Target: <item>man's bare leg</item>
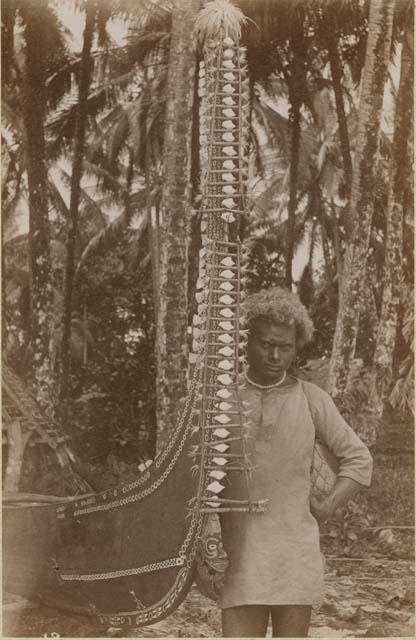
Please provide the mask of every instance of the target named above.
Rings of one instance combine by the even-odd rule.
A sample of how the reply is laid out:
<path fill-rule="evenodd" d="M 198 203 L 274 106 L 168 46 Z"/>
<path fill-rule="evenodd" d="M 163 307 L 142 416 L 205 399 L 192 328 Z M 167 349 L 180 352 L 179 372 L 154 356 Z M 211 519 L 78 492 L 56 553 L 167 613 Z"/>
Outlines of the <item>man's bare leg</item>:
<path fill-rule="evenodd" d="M 265 637 L 267 630 L 270 610 L 270 606 L 254 605 L 247 605 L 222 609 L 222 637 Z"/>
<path fill-rule="evenodd" d="M 273 630 L 273 637 L 285 637 L 289 638 L 293 637 L 304 638 L 308 636 L 312 607 L 308 605 L 282 605 L 271 607 L 272 622 Z"/>

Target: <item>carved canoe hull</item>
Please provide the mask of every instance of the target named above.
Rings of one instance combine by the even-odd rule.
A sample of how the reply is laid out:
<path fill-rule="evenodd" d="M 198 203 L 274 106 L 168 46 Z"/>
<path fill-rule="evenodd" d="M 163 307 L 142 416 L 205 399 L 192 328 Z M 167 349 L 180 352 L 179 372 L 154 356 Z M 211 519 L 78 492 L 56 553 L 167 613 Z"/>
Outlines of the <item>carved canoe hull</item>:
<path fill-rule="evenodd" d="M 193 438 L 189 425 L 175 435 L 166 451 L 138 478 L 113 490 L 49 504 L 18 502 L 3 505 L 3 583 L 5 589 L 29 598 L 36 598 L 49 605 L 97 615 L 103 624 L 114 624 L 140 626 L 153 623 L 165 617 L 180 604 L 192 584 L 196 549 L 204 518 L 196 508 L 190 508 L 189 503 L 197 495 L 199 477 L 191 472 L 190 448 Z"/>
<path fill-rule="evenodd" d="M 207 516 L 228 511 L 264 511 L 266 500 L 250 500 L 247 480 L 252 464 L 246 446 L 246 414 L 238 395 L 247 337 L 241 306 L 244 292 L 244 257 L 239 238 L 239 218 L 246 208 L 245 184 L 248 170 L 247 156 L 249 87 L 245 52 L 238 44 L 238 28 L 234 39 L 225 35 L 242 17 L 240 10 L 230 5 L 224 13 L 215 42 L 209 39 L 204 47 L 204 61 L 200 67 L 202 177 L 201 242 L 196 298 L 197 312 L 194 317 L 189 394 L 171 441 L 148 469 L 135 480 L 112 490 L 47 505 L 20 503 L 5 505 L 3 518 L 5 554 L 3 567 L 5 588 L 30 598 L 37 597 L 47 604 L 96 614 L 103 624 L 119 626 L 142 626 L 163 619 L 178 606 L 192 584 L 196 556 Z M 241 478 L 229 492 L 230 477 L 234 474 Z M 238 440 L 241 445 L 235 454 L 230 445 Z M 225 6 L 220 4 L 214 11 L 216 19 Z"/>

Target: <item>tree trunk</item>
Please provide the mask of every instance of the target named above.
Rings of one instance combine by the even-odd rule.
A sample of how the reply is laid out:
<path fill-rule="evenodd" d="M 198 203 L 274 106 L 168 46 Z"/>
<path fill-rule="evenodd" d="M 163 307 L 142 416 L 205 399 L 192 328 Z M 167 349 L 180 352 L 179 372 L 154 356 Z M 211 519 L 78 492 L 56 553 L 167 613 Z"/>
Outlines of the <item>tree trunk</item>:
<path fill-rule="evenodd" d="M 87 118 L 86 105 L 91 79 L 93 65 L 91 52 L 97 8 L 95 0 L 89 0 L 86 5 L 86 18 L 83 39 L 83 46 L 80 71 L 79 92 L 75 128 L 75 136 L 72 169 L 68 229 L 67 234 L 67 250 L 64 281 L 64 296 L 62 326 L 60 375 L 60 388 L 59 392 L 60 404 L 60 420 L 64 427 L 67 417 L 70 375 L 70 343 L 73 291 L 75 268 L 75 249 L 78 232 L 78 224 L 81 180 L 83 171 L 83 166 L 86 124 Z"/>
<path fill-rule="evenodd" d="M 297 195 L 299 164 L 300 145 L 301 137 L 301 108 L 305 91 L 305 83 L 306 81 L 304 60 L 305 52 L 303 26 L 302 20 L 303 12 L 300 8 L 297 18 L 298 24 L 296 30 L 296 35 L 292 40 L 292 46 L 294 53 L 294 57 L 291 67 L 291 75 L 288 83 L 290 107 L 289 116 L 291 134 L 290 153 L 290 173 L 289 192 L 287 236 L 286 249 L 286 287 L 291 290 L 293 281 L 292 274 L 292 266 L 294 254 L 295 234 L 295 220 L 298 201 Z"/>
<path fill-rule="evenodd" d="M 293 90 L 292 95 L 290 112 L 291 134 L 290 157 L 290 179 L 289 192 L 288 215 L 287 240 L 286 247 L 286 285 L 288 289 L 292 289 L 292 267 L 294 252 L 295 221 L 297 204 L 297 190 L 301 126 L 301 114 L 300 110 L 301 104 L 300 100 L 296 96 L 297 92 Z"/>
<path fill-rule="evenodd" d="M 160 216 L 159 263 L 159 294 L 156 306 L 157 416 L 158 431 L 157 438 L 158 452 L 165 446 L 174 427 L 179 403 L 186 393 L 186 378 L 188 354 L 187 338 L 188 290 L 188 246 L 190 230 L 190 191 L 189 187 L 190 175 L 192 112 L 196 58 L 195 45 L 191 35 L 194 28 L 194 20 L 200 4 L 191 0 L 177 0 L 174 5 L 167 85 L 166 121 L 164 136 L 164 180 Z"/>
<path fill-rule="evenodd" d="M 383 290 L 380 320 L 373 363 L 371 397 L 373 411 L 381 418 L 383 410 L 383 403 L 390 389 L 392 380 L 393 356 L 396 339 L 398 308 L 400 300 L 400 285 L 402 277 L 403 209 L 408 177 L 412 170 L 412 149 L 408 143 L 409 132 L 413 125 L 413 78 L 414 68 L 412 52 L 405 36 L 401 58 L 401 74 L 396 107 L 393 143 L 392 174 L 387 207 L 386 245 L 383 275 Z M 414 31 L 409 27 L 408 32 Z"/>
<path fill-rule="evenodd" d="M 11 80 L 11 73 L 14 55 L 14 37 L 15 15 L 16 9 L 15 0 L 1 0 L 1 7 L 2 27 L 1 32 L 1 49 L 2 53 L 1 60 L 1 74 L 3 87 L 9 84 Z"/>
<path fill-rule="evenodd" d="M 24 35 L 26 47 L 23 100 L 23 113 L 25 128 L 25 146 L 27 173 L 29 192 L 29 237 L 30 271 L 31 333 L 32 367 L 32 382 L 35 399 L 47 410 L 50 406 L 52 379 L 50 361 L 50 324 L 52 297 L 52 289 L 50 279 L 51 270 L 48 213 L 48 186 L 44 124 L 46 108 L 45 72 L 46 68 L 44 37 L 43 33 L 48 9 L 46 0 L 27 0 L 22 7 L 22 14 L 25 25 Z"/>
<path fill-rule="evenodd" d="M 376 280 L 375 267 L 373 264 L 369 269 L 369 265 L 367 265 L 367 271 L 368 273 L 365 281 L 364 290 L 364 294 L 366 301 L 366 321 L 368 324 L 368 331 L 369 341 L 371 341 L 371 347 L 375 348 L 380 318 L 377 306 L 376 297 Z"/>
<path fill-rule="evenodd" d="M 342 251 L 341 246 L 341 241 L 339 231 L 339 220 L 337 214 L 337 209 L 335 204 L 332 199 L 330 203 L 330 216 L 332 236 L 332 240 L 335 259 L 336 272 L 339 283 L 342 279 L 343 267 Z"/>
<path fill-rule="evenodd" d="M 348 242 L 345 254 L 343 277 L 339 293 L 339 306 L 329 373 L 329 391 L 335 397 L 347 389 L 352 361 L 354 357 L 360 313 L 363 301 L 362 289 L 366 273 L 366 262 L 369 244 L 376 183 L 375 171 L 384 88 L 390 51 L 394 4 L 394 0 L 372 0 L 370 6 L 369 31 L 361 91 L 357 142 L 356 146 L 351 194 L 350 211 L 353 215 L 353 233 Z"/>
<path fill-rule="evenodd" d="M 18 419 L 14 419 L 7 425 L 8 447 L 8 453 L 3 486 L 3 492 L 18 492 L 24 456 L 25 448 L 30 437 L 30 433 L 23 434 L 21 423 Z"/>
<path fill-rule="evenodd" d="M 329 33 L 327 42 L 330 66 L 334 92 L 339 132 L 341 153 L 343 161 L 346 196 L 349 200 L 352 180 L 352 164 L 348 130 L 344 104 L 342 85 L 342 69 L 338 47 L 337 34 L 335 30 L 335 23 L 334 19 L 329 25 L 333 25 L 334 29 Z"/>

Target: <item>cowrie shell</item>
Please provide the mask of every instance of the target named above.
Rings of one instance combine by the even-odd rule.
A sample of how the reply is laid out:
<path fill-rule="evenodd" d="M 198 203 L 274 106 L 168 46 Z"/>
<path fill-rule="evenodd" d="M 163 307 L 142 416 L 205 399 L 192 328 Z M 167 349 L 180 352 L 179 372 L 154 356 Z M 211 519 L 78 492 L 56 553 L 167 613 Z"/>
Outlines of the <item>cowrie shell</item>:
<path fill-rule="evenodd" d="M 232 377 L 228 374 L 227 373 L 225 374 L 220 374 L 217 378 L 218 381 L 225 385 L 229 385 L 233 383 L 233 381 Z"/>
<path fill-rule="evenodd" d="M 233 369 L 233 364 L 228 360 L 222 360 L 222 361 L 218 363 L 218 367 L 223 370 L 228 371 L 232 369 Z"/>
<path fill-rule="evenodd" d="M 228 211 L 221 214 L 221 217 L 225 222 L 230 223 L 234 222 L 236 219 L 235 217 L 231 211 Z"/>
<path fill-rule="evenodd" d="M 229 321 L 220 321 L 219 324 L 220 327 L 226 331 L 232 331 L 234 327 L 232 323 Z"/>
<path fill-rule="evenodd" d="M 216 393 L 216 395 L 224 399 L 230 398 L 232 395 L 230 391 L 226 389 L 219 389 Z"/>
<path fill-rule="evenodd" d="M 219 312 L 221 316 L 228 318 L 230 318 L 234 316 L 234 312 L 231 309 L 227 308 L 225 309 L 223 309 Z"/>
<path fill-rule="evenodd" d="M 217 481 L 214 481 L 207 486 L 207 490 L 208 490 L 216 494 L 221 492 L 225 487 Z"/>
<path fill-rule="evenodd" d="M 223 200 L 222 200 L 221 204 L 226 207 L 230 209 L 235 208 L 236 204 L 237 204 L 235 200 L 232 198 L 227 198 Z"/>

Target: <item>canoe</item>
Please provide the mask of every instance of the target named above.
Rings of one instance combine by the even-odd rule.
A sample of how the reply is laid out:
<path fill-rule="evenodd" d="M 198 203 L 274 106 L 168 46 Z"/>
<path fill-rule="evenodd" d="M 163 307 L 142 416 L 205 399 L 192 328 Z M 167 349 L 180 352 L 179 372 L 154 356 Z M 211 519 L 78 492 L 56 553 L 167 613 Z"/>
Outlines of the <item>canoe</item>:
<path fill-rule="evenodd" d="M 8 496 L 3 502 L 3 576 L 5 589 L 29 598 L 36 598 L 48 605 L 96 615 L 101 623 L 108 626 L 144 626 L 164 618 L 180 604 L 192 584 L 197 554 L 208 516 L 228 510 L 264 511 L 264 501 L 251 502 L 247 489 L 247 478 L 251 463 L 244 444 L 245 412 L 238 397 L 246 338 L 241 315 L 243 254 L 239 239 L 239 215 L 245 212 L 245 182 L 247 174 L 247 157 L 243 150 L 247 147 L 249 90 L 245 52 L 230 36 L 225 38 L 222 25 L 217 40 L 209 40 L 204 49 L 204 61 L 201 65 L 200 93 L 202 100 L 200 119 L 201 134 L 209 139 L 201 147 L 202 180 L 201 227 L 202 248 L 200 254 L 193 336 L 193 352 L 190 359 L 190 389 L 172 439 L 152 464 L 135 479 L 114 489 L 65 499 L 37 496 Z M 230 442 L 240 441 L 240 453 L 231 453 Z M 234 496 L 232 489 L 234 475 L 239 477 Z M 232 485 L 226 497 L 220 497 L 227 484 Z"/>

